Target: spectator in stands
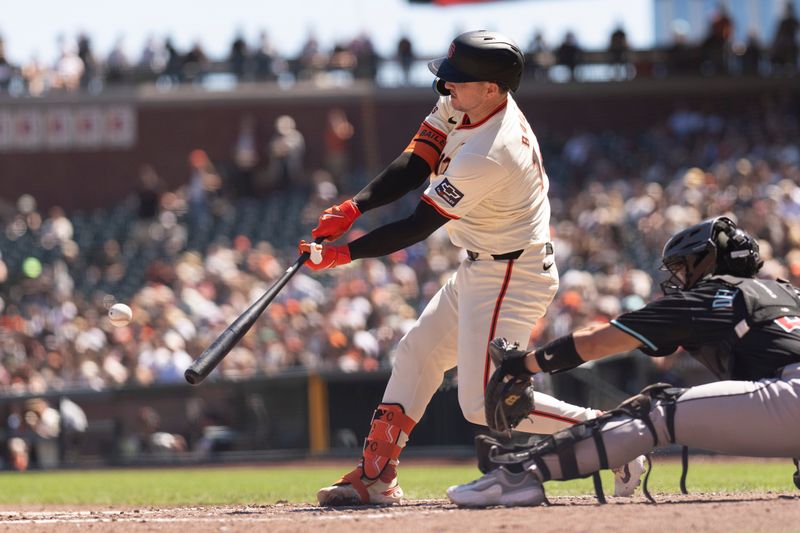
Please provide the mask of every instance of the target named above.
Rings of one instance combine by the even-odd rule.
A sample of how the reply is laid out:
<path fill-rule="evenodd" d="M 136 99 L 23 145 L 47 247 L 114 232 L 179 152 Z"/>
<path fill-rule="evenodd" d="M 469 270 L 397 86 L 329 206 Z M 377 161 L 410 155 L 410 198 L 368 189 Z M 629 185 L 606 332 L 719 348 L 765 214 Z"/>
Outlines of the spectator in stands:
<path fill-rule="evenodd" d="M 340 70 L 347 72 L 351 76 L 353 76 L 356 66 L 357 60 L 355 56 L 347 46 L 340 43 L 335 44 L 330 57 L 328 67 L 331 71 Z"/>
<path fill-rule="evenodd" d="M 170 37 L 167 37 L 164 46 L 166 54 L 166 61 L 163 74 L 171 83 L 178 83 L 184 80 L 183 68 L 184 62 L 183 55 L 176 49 Z"/>
<path fill-rule="evenodd" d="M 163 185 L 154 167 L 149 164 L 145 164 L 140 167 L 139 174 L 139 184 L 136 192 L 137 212 L 137 216 L 140 220 L 151 221 L 156 217 L 158 213 L 161 196 L 163 192 Z"/>
<path fill-rule="evenodd" d="M 269 39 L 267 32 L 262 30 L 259 36 L 259 40 L 253 55 L 255 78 L 261 81 L 270 81 L 276 78 L 275 64 L 277 55 Z"/>
<path fill-rule="evenodd" d="M 90 83 L 97 75 L 97 64 L 92 50 L 90 38 L 87 34 L 83 32 L 79 34 L 77 41 L 78 51 L 78 56 L 84 64 L 84 70 L 80 80 L 80 84 L 83 89 L 89 88 Z"/>
<path fill-rule="evenodd" d="M 666 63 L 667 71 L 670 76 L 685 76 L 699 72 L 699 65 L 696 58 L 697 52 L 689 43 L 689 26 L 688 22 L 679 19 L 672 23 L 672 43 L 666 51 Z"/>
<path fill-rule="evenodd" d="M 779 22 L 776 30 L 772 48 L 772 63 L 775 71 L 784 74 L 794 74 L 798 67 L 798 29 L 800 29 L 800 22 L 795 14 L 793 2 L 787 1 L 785 7 L 784 15 Z"/>
<path fill-rule="evenodd" d="M 177 452 L 187 451 L 188 447 L 185 439 L 181 434 L 165 432 L 161 428 L 161 418 L 157 411 L 151 407 L 140 407 L 137 413 L 136 426 L 130 436 L 124 441 L 122 454 L 129 457 L 141 454 L 168 457 Z"/>
<path fill-rule="evenodd" d="M 324 135 L 325 152 L 324 157 L 326 168 L 331 175 L 337 187 L 341 190 L 348 190 L 346 179 L 350 174 L 350 141 L 354 134 L 354 127 L 348 118 L 343 108 L 335 107 L 327 111 Z"/>
<path fill-rule="evenodd" d="M 318 41 L 314 33 L 310 32 L 307 37 L 296 63 L 294 71 L 296 79 L 305 80 L 312 79 L 327 66 L 328 58 L 326 54 L 322 51 Z"/>
<path fill-rule="evenodd" d="M 60 451 L 59 440 L 61 417 L 59 411 L 50 406 L 44 398 L 36 398 L 27 401 L 25 405 L 24 422 L 32 429 L 32 448 L 38 467 L 42 469 L 49 469 L 56 468 L 60 461 Z"/>
<path fill-rule="evenodd" d="M 155 79 L 156 74 L 160 73 L 164 70 L 167 61 L 166 54 L 163 44 L 153 35 L 148 35 L 145 41 L 138 63 L 138 69 L 145 75 L 146 79 L 151 80 Z"/>
<path fill-rule="evenodd" d="M 182 77 L 185 81 L 192 82 L 202 82 L 204 77 L 208 70 L 210 62 L 204 51 L 201 43 L 197 41 L 183 58 L 182 69 Z"/>
<path fill-rule="evenodd" d="M 525 66 L 528 72 L 537 80 L 547 80 L 549 68 L 555 63 L 555 57 L 547 44 L 541 31 L 537 30 L 528 48 L 526 56 Z"/>
<path fill-rule="evenodd" d="M 124 38 L 118 37 L 106 60 L 106 82 L 110 84 L 121 84 L 125 82 L 129 65 L 128 59 L 124 49 Z"/>
<path fill-rule="evenodd" d="M 714 75 L 727 74 L 729 71 L 732 39 L 734 30 L 733 21 L 729 15 L 727 9 L 723 3 L 720 3 L 711 19 L 706 37 L 702 44 L 703 56 L 703 72 L 707 75 Z"/>
<path fill-rule="evenodd" d="M 304 189 L 308 186 L 304 170 L 305 140 L 303 135 L 297 128 L 294 118 L 288 115 L 283 115 L 276 118 L 274 134 L 269 142 L 269 162 L 268 177 L 269 183 L 267 189 L 282 188 L 295 188 Z"/>
<path fill-rule="evenodd" d="M 206 232 L 210 231 L 212 222 L 212 208 L 222 189 L 222 181 L 216 169 L 205 151 L 200 149 L 195 149 L 189 155 L 190 176 L 187 193 L 187 201 L 190 221 L 189 230 L 191 238 L 198 238 Z"/>
<path fill-rule="evenodd" d="M 231 174 L 230 179 L 233 196 L 238 197 L 253 197 L 255 190 L 255 173 L 260 160 L 258 149 L 258 142 L 256 132 L 256 117 L 249 114 L 242 117 L 239 127 L 239 131 L 233 149 Z"/>
<path fill-rule="evenodd" d="M 230 53 L 228 59 L 230 71 L 237 79 L 240 82 L 244 80 L 248 74 L 249 52 L 245 41 L 241 34 L 237 34 L 232 43 Z"/>
<path fill-rule="evenodd" d="M 570 80 L 574 80 L 576 68 L 582 62 L 582 51 L 573 32 L 567 32 L 563 41 L 556 51 L 556 63 L 567 67 L 569 71 Z"/>
<path fill-rule="evenodd" d="M 616 70 L 615 77 L 621 80 L 626 80 L 628 75 L 627 70 L 629 59 L 630 49 L 627 40 L 627 36 L 622 26 L 619 26 L 611 33 L 608 51 L 610 63 Z"/>
<path fill-rule="evenodd" d="M 57 61 L 55 67 L 55 76 L 52 86 L 55 89 L 61 89 L 72 92 L 80 87 L 80 81 L 83 75 L 85 68 L 83 62 L 77 54 L 77 48 L 75 44 L 67 40 L 62 36 L 58 40 L 60 51 L 60 56 Z"/>
<path fill-rule="evenodd" d="M 400 67 L 403 78 L 403 83 L 406 85 L 411 85 L 411 68 L 415 59 L 413 45 L 410 39 L 405 35 L 403 35 L 398 42 L 396 55 L 398 63 Z"/>
<path fill-rule="evenodd" d="M 756 76 L 760 75 L 761 71 L 762 46 L 759 40 L 758 35 L 755 31 L 749 32 L 747 41 L 741 55 L 741 73 L 746 76 Z"/>
<path fill-rule="evenodd" d="M 354 74 L 356 79 L 368 80 L 374 82 L 376 79 L 380 58 L 375 50 L 370 36 L 366 33 L 362 31 L 352 42 L 349 48 L 356 58 L 356 65 Z"/>
<path fill-rule="evenodd" d="M 8 91 L 9 84 L 15 69 L 13 65 L 8 60 L 5 53 L 5 43 L 1 36 L 0 39 L 0 92 Z"/>

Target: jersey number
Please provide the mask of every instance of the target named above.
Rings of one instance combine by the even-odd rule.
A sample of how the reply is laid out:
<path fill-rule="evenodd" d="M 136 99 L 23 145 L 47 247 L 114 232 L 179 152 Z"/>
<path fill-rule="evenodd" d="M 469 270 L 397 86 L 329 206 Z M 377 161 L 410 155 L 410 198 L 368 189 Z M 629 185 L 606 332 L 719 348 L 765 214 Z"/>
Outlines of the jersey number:
<path fill-rule="evenodd" d="M 800 330 L 800 317 L 794 316 L 785 316 L 774 320 L 774 322 L 784 330 L 790 333 L 796 330 Z"/>

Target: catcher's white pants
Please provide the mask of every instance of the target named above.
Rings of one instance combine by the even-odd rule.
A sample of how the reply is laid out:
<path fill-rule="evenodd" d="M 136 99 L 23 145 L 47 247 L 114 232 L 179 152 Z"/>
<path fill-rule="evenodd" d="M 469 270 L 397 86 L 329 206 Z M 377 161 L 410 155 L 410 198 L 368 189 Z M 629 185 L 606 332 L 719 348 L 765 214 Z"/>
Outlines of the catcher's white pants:
<path fill-rule="evenodd" d="M 535 321 L 543 315 L 558 289 L 558 273 L 551 256 L 545 254 L 545 245 L 533 245 L 519 259 L 498 261 L 491 259 L 465 260 L 430 301 L 416 323 L 398 344 L 392 373 L 383 398 L 383 403 L 400 403 L 408 416 L 418 422 L 433 395 L 441 384 L 445 371 L 457 365 L 459 402 L 466 420 L 485 426 L 484 389 L 493 369 L 487 345 L 494 337 L 503 337 L 526 348 Z M 536 393 L 535 401 L 536 407 L 531 420 L 523 422 L 517 429 L 525 432 L 551 433 L 580 421 L 594 417 L 594 411 L 562 402 L 547 395 Z"/>

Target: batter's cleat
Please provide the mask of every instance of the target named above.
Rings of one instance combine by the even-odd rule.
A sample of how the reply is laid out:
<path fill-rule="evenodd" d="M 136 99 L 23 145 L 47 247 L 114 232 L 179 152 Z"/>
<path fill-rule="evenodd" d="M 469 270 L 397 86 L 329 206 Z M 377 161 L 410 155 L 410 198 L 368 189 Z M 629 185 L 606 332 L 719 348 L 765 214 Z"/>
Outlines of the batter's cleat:
<path fill-rule="evenodd" d="M 641 477 L 645 472 L 645 456 L 641 455 L 632 461 L 620 467 L 613 469 L 614 477 L 614 497 L 629 497 L 633 495 L 636 489 L 641 484 Z"/>
<path fill-rule="evenodd" d="M 466 484 L 450 487 L 446 492 L 451 502 L 459 506 L 472 507 L 505 506 L 509 507 L 520 506 L 540 506 L 545 500 L 545 496 L 543 486 L 539 479 L 530 471 L 526 469 L 519 473 L 511 472 L 501 465 L 478 479 Z"/>
<path fill-rule="evenodd" d="M 378 480 L 371 480 L 364 477 L 362 468 L 359 466 L 332 485 L 321 489 L 317 493 L 317 499 L 320 506 L 343 506 L 378 505 L 389 505 L 401 502 L 404 494 L 398 483 L 395 469 L 387 469 L 390 476 L 382 475 Z"/>

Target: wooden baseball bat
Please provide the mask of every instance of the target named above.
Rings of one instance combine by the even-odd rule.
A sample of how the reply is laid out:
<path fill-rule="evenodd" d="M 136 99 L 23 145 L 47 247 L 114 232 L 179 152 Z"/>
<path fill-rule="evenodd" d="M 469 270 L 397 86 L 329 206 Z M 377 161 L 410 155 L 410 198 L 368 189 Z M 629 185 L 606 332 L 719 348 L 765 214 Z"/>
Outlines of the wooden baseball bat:
<path fill-rule="evenodd" d="M 197 385 L 203 381 L 232 349 L 252 326 L 286 284 L 310 257 L 309 252 L 304 252 L 266 292 L 223 331 L 185 371 L 184 376 L 187 382 L 193 385 Z M 322 242 L 325 238 L 321 237 L 315 240 L 316 244 Z"/>

